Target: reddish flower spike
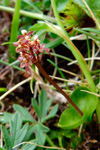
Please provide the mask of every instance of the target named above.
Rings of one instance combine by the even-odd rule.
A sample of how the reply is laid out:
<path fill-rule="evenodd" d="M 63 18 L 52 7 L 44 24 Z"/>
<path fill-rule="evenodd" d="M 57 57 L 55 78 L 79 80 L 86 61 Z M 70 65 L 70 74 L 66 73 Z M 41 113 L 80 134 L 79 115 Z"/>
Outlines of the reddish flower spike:
<path fill-rule="evenodd" d="M 43 43 L 44 44 L 40 44 L 40 39 L 39 41 L 38 35 L 34 35 L 33 37 L 35 38 L 32 40 L 31 41 L 31 36 L 33 33 L 33 31 L 27 32 L 26 30 L 22 30 L 21 33 L 23 34 L 18 36 L 18 41 L 13 43 L 13 44 L 16 48 L 16 52 L 20 54 L 20 57 L 17 59 L 22 63 L 20 64 L 22 69 L 23 68 L 25 67 L 26 71 L 26 75 L 28 71 L 29 72 L 31 73 L 29 74 L 32 74 L 30 68 L 34 62 L 35 64 L 39 59 L 39 54 L 44 52 L 44 50 L 51 56 L 49 52 L 51 50 L 47 48 L 45 48 L 45 44 Z"/>

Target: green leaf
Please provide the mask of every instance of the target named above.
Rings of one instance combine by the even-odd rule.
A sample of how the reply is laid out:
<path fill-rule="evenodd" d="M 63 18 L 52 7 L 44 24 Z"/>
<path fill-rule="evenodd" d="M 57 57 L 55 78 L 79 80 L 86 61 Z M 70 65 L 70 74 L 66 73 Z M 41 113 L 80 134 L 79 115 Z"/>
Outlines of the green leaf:
<path fill-rule="evenodd" d="M 64 10 L 66 6 L 69 1 L 70 0 L 58 0 L 56 1 L 57 9 L 59 12 L 60 12 Z"/>
<path fill-rule="evenodd" d="M 37 102 L 33 97 L 32 100 L 32 105 L 35 110 L 36 113 L 39 118 L 41 118 L 41 113 Z"/>
<path fill-rule="evenodd" d="M 28 144 L 28 143 L 23 146 L 22 149 L 23 150 L 33 150 L 37 147 L 36 146 L 34 143 L 38 144 L 37 143 L 37 140 L 35 139 L 27 142 L 31 142 Z M 33 143 L 33 144 L 32 145 L 32 143 Z"/>
<path fill-rule="evenodd" d="M 16 112 L 13 116 L 13 117 L 10 123 L 10 128 L 11 140 L 13 144 L 14 147 L 15 138 L 18 131 L 19 133 L 19 129 L 20 129 L 22 124 L 22 120 L 19 114 Z"/>
<path fill-rule="evenodd" d="M 42 123 L 51 118 L 54 117 L 57 112 L 58 108 L 58 105 L 55 105 L 49 113 L 49 115 L 47 115 L 50 105 L 51 107 L 52 99 L 47 100 L 49 99 L 47 99 L 47 95 L 46 91 L 42 89 L 39 96 L 39 105 L 37 102 L 33 97 L 32 101 L 32 105 L 34 108 L 36 112 L 38 117 L 39 117 L 41 123 Z"/>
<path fill-rule="evenodd" d="M 37 34 L 40 40 L 40 44 L 42 44 L 45 38 L 46 34 L 45 30 L 41 30 L 37 32 L 36 31 L 36 36 Z"/>
<path fill-rule="evenodd" d="M 46 140 L 46 136 L 45 135 L 41 130 L 37 130 L 36 134 L 36 138 L 38 142 L 36 142 L 40 145 L 44 145 Z"/>
<path fill-rule="evenodd" d="M 82 118 L 77 111 L 69 104 L 70 106 L 70 108 L 66 109 L 61 115 L 59 122 L 59 126 L 62 128 L 71 129 L 75 128 L 79 126 L 86 121 L 86 120 L 91 121 L 94 110 L 95 111 L 97 104 L 98 100 L 97 97 L 91 94 L 87 93 L 81 90 L 91 91 L 88 88 L 80 86 L 81 87 L 79 87 L 72 93 L 71 98 L 73 101 L 80 109 L 83 113 L 84 114 Z"/>
<path fill-rule="evenodd" d="M 46 91 L 42 89 L 39 96 L 39 107 L 37 103 L 37 102 L 33 97 L 32 101 L 32 105 L 34 108 L 38 116 L 41 121 L 45 118 L 47 111 L 48 111 L 46 106 L 47 96 Z"/>
<path fill-rule="evenodd" d="M 47 115 L 44 121 L 45 121 L 54 117 L 56 114 L 58 110 L 58 106 L 59 107 L 57 103 L 51 110 L 49 114 L 50 115 Z"/>
<path fill-rule="evenodd" d="M 20 143 L 20 141 L 21 143 L 24 138 L 27 132 L 28 127 L 28 123 L 24 125 L 22 129 L 21 128 L 22 124 L 22 120 L 20 114 L 17 112 L 16 112 L 13 117 L 10 124 L 10 131 L 11 137 L 11 141 L 13 145 L 14 146 Z"/>
<path fill-rule="evenodd" d="M 19 105 L 15 104 L 14 103 L 13 107 L 15 111 L 18 111 L 21 116 L 23 121 L 26 122 L 30 122 L 35 123 L 35 121 L 31 115 L 28 111 L 27 108 L 25 108 Z"/>
<path fill-rule="evenodd" d="M 65 110 L 64 111 L 61 115 L 58 126 L 65 129 L 72 129 L 76 128 L 81 125 L 85 120 L 86 122 L 86 116 L 85 114 L 82 118 L 80 115 L 77 111 L 72 108 L 69 108 Z"/>
<path fill-rule="evenodd" d="M 63 137 L 61 138 L 67 137 L 65 138 L 70 138 L 76 134 L 76 133 L 72 131 L 74 130 L 61 129 L 60 130 L 58 129 L 56 130 L 50 130 L 49 136 L 51 139 L 52 140 L 59 138 L 57 137 Z"/>
<path fill-rule="evenodd" d="M 37 8 L 32 1 L 26 0 L 21 0 L 23 1 L 34 9 L 35 9 L 35 11 L 41 14 L 43 14 L 41 10 L 40 12 L 40 9 Z"/>
<path fill-rule="evenodd" d="M 28 127 L 28 123 L 24 125 L 22 129 L 21 128 L 22 124 L 22 120 L 20 115 L 17 111 L 13 116 L 10 123 L 10 135 L 7 130 L 4 126 L 2 126 L 2 130 L 4 138 L 4 139 L 6 146 L 7 150 L 11 150 L 13 146 L 17 145 L 17 144 L 21 143 L 25 136 L 27 132 Z"/>
<path fill-rule="evenodd" d="M 50 129 L 46 126 L 40 123 L 36 123 L 38 124 L 35 126 L 35 130 L 36 129 L 42 130 L 41 131 L 46 133 L 50 131 Z"/>
<path fill-rule="evenodd" d="M 40 105 L 41 118 L 40 119 L 44 118 L 46 114 L 45 113 L 46 108 L 47 94 L 45 90 L 43 89 L 42 89 L 39 96 L 39 107 Z"/>
<path fill-rule="evenodd" d="M 19 22 L 20 12 L 21 0 L 16 0 L 14 13 L 13 16 L 11 27 L 10 38 L 10 42 L 15 42 L 17 40 L 17 36 L 18 32 Z M 13 44 L 10 44 L 9 47 L 9 61 L 12 62 L 14 61 L 16 57 L 16 53 L 15 48 Z"/>
<path fill-rule="evenodd" d="M 5 124 L 11 121 L 13 114 L 6 112 L 5 111 L 1 117 L 0 115 L 0 122 L 4 124 Z"/>
<path fill-rule="evenodd" d="M 96 36 L 91 33 L 89 33 L 80 29 L 74 28 L 75 30 L 81 33 L 85 34 L 90 37 L 97 41 L 100 41 L 100 37 Z"/>
<path fill-rule="evenodd" d="M 28 123 L 24 125 L 22 129 L 17 132 L 14 138 L 15 138 L 14 141 L 13 149 L 14 148 L 15 149 L 16 147 L 16 149 L 21 145 L 23 145 L 21 143 L 25 136 L 27 132 L 28 127 Z"/>
<path fill-rule="evenodd" d="M 44 145 L 45 141 L 46 141 L 46 137 L 44 133 L 47 132 L 49 132 L 49 128 L 48 128 L 45 126 L 39 123 L 35 126 L 36 135 L 37 143 L 40 145 Z"/>
<path fill-rule="evenodd" d="M 59 107 L 57 103 L 51 110 L 49 114 L 49 116 L 55 116 L 58 110 L 58 106 Z"/>
<path fill-rule="evenodd" d="M 0 148 L 0 149 L 1 150 L 7 150 L 1 147 Z"/>
<path fill-rule="evenodd" d="M 98 34 L 100 34 L 100 30 L 93 28 L 82 28 L 82 30 L 92 32 Z"/>
<path fill-rule="evenodd" d="M 55 25 L 51 26 L 50 24 L 43 21 L 38 21 L 38 23 L 32 26 L 30 30 L 33 31 L 45 30 L 47 32 L 51 32 L 59 36 L 61 36 L 61 35 L 58 31 L 57 33 L 57 29 L 56 31 L 55 28 L 53 27 L 55 27 L 62 32 L 63 32 L 61 28 L 59 26 Z"/>
<path fill-rule="evenodd" d="M 11 150 L 12 146 L 12 143 L 11 138 L 6 128 L 4 127 L 6 126 L 2 126 L 1 128 L 2 130 L 5 143 L 6 147 L 7 150 Z"/>
<path fill-rule="evenodd" d="M 53 99 L 49 99 L 46 103 L 45 114 L 46 115 L 48 111 L 50 106 L 51 106 Z"/>
<path fill-rule="evenodd" d="M 84 113 L 87 115 L 87 119 L 90 121 L 91 121 L 93 112 L 95 111 L 97 105 L 98 99 L 96 96 L 89 93 L 86 93 L 89 91 L 91 92 L 91 90 L 86 87 L 81 86 L 79 87 L 75 90 L 74 91 L 71 96 L 71 98 L 74 102 L 82 111 Z M 86 91 L 88 91 L 86 92 L 83 91 L 85 90 Z"/>
<path fill-rule="evenodd" d="M 26 135 L 28 135 L 24 137 L 23 141 L 30 141 L 28 140 L 33 139 L 34 135 L 33 134 L 35 130 L 35 125 L 31 124 L 33 125 L 29 125 L 27 131 Z"/>
<path fill-rule="evenodd" d="M 16 136 L 16 140 L 14 144 L 15 145 L 16 145 L 22 142 L 24 138 L 27 134 L 26 135 L 28 128 L 28 123 L 27 123 L 22 127 L 24 128 L 20 129 Z"/>
<path fill-rule="evenodd" d="M 61 44 L 64 40 L 60 37 L 59 37 L 54 40 L 46 44 L 46 47 L 49 48 L 54 48 Z"/>
<path fill-rule="evenodd" d="M 22 120 L 20 115 L 19 115 L 17 111 L 13 116 L 11 121 L 10 124 L 10 128 L 11 140 L 13 144 L 14 147 L 15 138 L 18 131 L 19 132 L 20 129 L 22 124 Z"/>

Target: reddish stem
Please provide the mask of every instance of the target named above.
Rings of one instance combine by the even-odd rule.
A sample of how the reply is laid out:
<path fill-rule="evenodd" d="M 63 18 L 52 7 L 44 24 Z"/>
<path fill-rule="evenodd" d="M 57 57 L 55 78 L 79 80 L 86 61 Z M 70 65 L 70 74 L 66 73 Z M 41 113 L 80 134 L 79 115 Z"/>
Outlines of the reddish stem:
<path fill-rule="evenodd" d="M 48 76 L 50 75 L 48 75 L 38 61 L 37 63 L 36 61 L 35 65 L 37 66 L 39 70 L 42 74 L 54 87 L 61 93 L 63 94 L 61 95 L 65 95 L 64 96 L 69 102 L 77 111 L 82 117 L 83 115 L 83 113 L 77 106 L 70 98 L 57 84 L 53 81 L 51 77 Z"/>

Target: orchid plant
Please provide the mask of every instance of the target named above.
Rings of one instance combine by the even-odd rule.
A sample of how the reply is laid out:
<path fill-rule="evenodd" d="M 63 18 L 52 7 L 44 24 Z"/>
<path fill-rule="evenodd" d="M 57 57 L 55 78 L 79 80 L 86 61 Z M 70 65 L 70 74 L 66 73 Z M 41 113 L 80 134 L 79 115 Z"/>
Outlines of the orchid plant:
<path fill-rule="evenodd" d="M 18 36 L 18 41 L 13 43 L 13 44 L 16 48 L 16 52 L 20 54 L 19 58 L 18 59 L 21 63 L 21 68 L 25 67 L 26 71 L 26 76 L 29 71 L 30 75 L 32 75 L 32 71 L 31 70 L 32 64 L 35 64 L 46 79 L 61 93 L 62 93 L 69 102 L 77 111 L 82 117 L 83 115 L 82 111 L 77 107 L 77 106 L 63 90 L 53 81 L 45 71 L 41 65 L 40 66 L 39 59 L 40 53 L 43 53 L 44 50 L 51 56 L 49 51 L 51 50 L 47 48 L 45 48 L 45 44 L 40 44 L 40 41 L 37 35 L 34 35 L 33 34 L 33 31 L 27 32 L 26 30 L 22 30 L 22 35 Z M 31 36 L 32 34 L 33 36 L 33 38 L 33 40 Z"/>
<path fill-rule="evenodd" d="M 35 64 L 39 59 L 39 54 L 43 52 L 44 49 L 48 54 L 50 54 L 49 51 L 51 49 L 45 48 L 45 44 L 43 43 L 44 44 L 40 44 L 40 41 L 37 35 L 33 35 L 33 41 L 31 40 L 31 36 L 33 33 L 33 31 L 27 32 L 26 30 L 22 30 L 22 35 L 18 36 L 18 40 L 19 38 L 18 42 L 14 42 L 13 44 L 16 48 L 16 52 L 20 54 L 19 58 L 18 59 L 21 63 L 20 67 L 23 68 L 25 67 L 26 71 L 26 76 L 28 71 L 29 71 L 32 76 L 32 73 L 30 68 L 34 62 Z"/>

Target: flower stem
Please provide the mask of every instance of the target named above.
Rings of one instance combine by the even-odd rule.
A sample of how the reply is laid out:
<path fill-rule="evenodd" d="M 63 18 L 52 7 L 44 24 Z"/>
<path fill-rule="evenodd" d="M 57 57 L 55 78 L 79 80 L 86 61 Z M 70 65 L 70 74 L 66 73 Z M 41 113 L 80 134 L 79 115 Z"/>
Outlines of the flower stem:
<path fill-rule="evenodd" d="M 48 76 L 50 75 L 48 75 L 40 64 L 41 63 L 37 62 L 35 64 L 38 68 L 39 70 L 46 79 L 59 91 L 68 101 L 76 110 L 82 117 L 83 115 L 82 111 L 77 107 L 77 105 L 70 99 L 69 95 L 68 95 L 56 84 L 57 83 L 53 81 L 51 77 Z"/>

